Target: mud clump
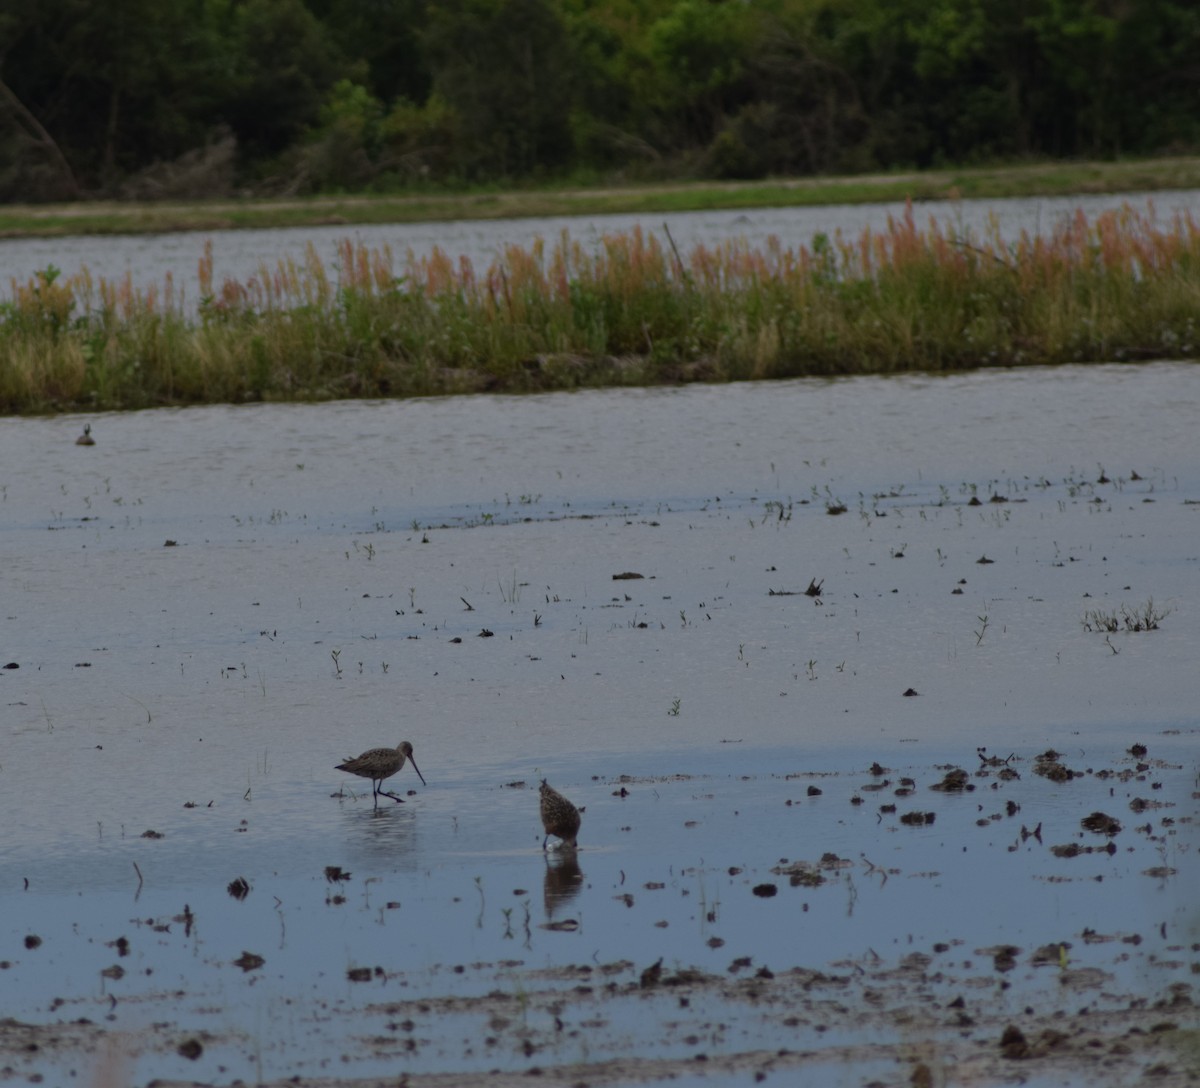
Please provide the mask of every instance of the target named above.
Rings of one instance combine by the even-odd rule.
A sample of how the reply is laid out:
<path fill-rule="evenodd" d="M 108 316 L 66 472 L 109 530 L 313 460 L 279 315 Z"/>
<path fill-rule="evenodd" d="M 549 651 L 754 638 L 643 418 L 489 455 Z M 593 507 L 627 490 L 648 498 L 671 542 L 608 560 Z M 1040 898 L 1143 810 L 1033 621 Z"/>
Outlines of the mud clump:
<path fill-rule="evenodd" d="M 1059 760 L 1059 755 L 1054 749 L 1050 749 L 1036 757 L 1034 769 L 1034 773 L 1055 782 L 1067 782 L 1081 774 L 1068 768 Z"/>
<path fill-rule="evenodd" d="M 999 1047 L 1004 1058 L 1011 1060 L 1021 1060 L 1029 1057 L 1030 1051 L 1028 1040 L 1022 1031 L 1013 1025 L 1008 1025 L 1001 1036 Z"/>
<path fill-rule="evenodd" d="M 200 1058 L 204 1049 L 202 1044 L 196 1038 L 190 1038 L 179 1045 L 176 1052 L 181 1056 L 190 1060 L 194 1061 Z"/>
<path fill-rule="evenodd" d="M 959 768 L 954 768 L 946 772 L 941 782 L 930 786 L 931 790 L 942 792 L 960 792 L 974 789 L 974 785 L 970 783 L 968 772 Z"/>
<path fill-rule="evenodd" d="M 1081 825 L 1084 829 L 1111 837 L 1120 832 L 1121 824 L 1114 818 L 1100 811 L 1095 811 L 1081 820 Z"/>
<path fill-rule="evenodd" d="M 1070 942 L 1062 941 L 1045 945 L 1036 950 L 1031 957 L 1030 961 L 1033 966 L 1062 965 L 1066 959 L 1066 953 L 1072 946 Z"/>
<path fill-rule="evenodd" d="M 996 971 L 1006 972 L 1016 968 L 1016 957 L 1021 951 L 1019 947 L 1010 945 L 1004 945 L 993 948 L 993 965 Z"/>
<path fill-rule="evenodd" d="M 1098 853 L 1106 853 L 1111 856 L 1116 853 L 1116 845 L 1111 840 L 1107 845 L 1098 847 L 1090 846 L 1082 846 L 1076 843 L 1056 845 L 1050 848 L 1053 855 L 1060 858 L 1071 858 L 1085 854 Z"/>
<path fill-rule="evenodd" d="M 1049 1052 L 1061 1048 L 1071 1040 L 1066 1033 L 1052 1029 L 1044 1029 L 1033 1043 L 1014 1025 L 1009 1025 L 1001 1035 L 1000 1048 L 1002 1056 L 1009 1060 L 1027 1060 L 1046 1056 Z"/>
<path fill-rule="evenodd" d="M 643 970 L 640 975 L 639 980 L 640 989 L 649 989 L 659 984 L 662 978 L 662 956 L 656 962 Z"/>
<path fill-rule="evenodd" d="M 818 869 L 809 863 L 802 861 L 798 861 L 791 863 L 774 866 L 770 871 L 775 875 L 788 877 L 790 887 L 816 887 L 826 882 L 826 879 Z"/>

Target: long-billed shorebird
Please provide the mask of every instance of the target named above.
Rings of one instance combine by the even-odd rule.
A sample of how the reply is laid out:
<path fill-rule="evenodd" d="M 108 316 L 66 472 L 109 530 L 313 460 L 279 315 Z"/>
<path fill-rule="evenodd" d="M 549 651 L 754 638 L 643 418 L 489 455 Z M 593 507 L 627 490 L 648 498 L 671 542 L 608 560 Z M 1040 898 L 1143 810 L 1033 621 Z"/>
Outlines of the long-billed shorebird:
<path fill-rule="evenodd" d="M 561 846 L 572 848 L 577 847 L 576 838 L 580 827 L 581 819 L 579 810 L 560 793 L 548 785 L 547 781 L 543 779 L 540 788 L 540 815 L 546 835 L 543 842 L 543 851 L 547 848 L 548 839 L 552 834 L 561 840 Z"/>
<path fill-rule="evenodd" d="M 408 760 L 425 786 L 425 781 L 415 762 L 411 743 L 403 740 L 396 748 L 376 748 L 368 750 L 356 757 L 348 759 L 334 768 L 372 780 L 373 794 L 376 806 L 380 795 L 387 796 L 400 803 L 403 799 L 381 788 L 382 781 L 398 773 Z"/>
<path fill-rule="evenodd" d="M 91 435 L 91 431 L 90 424 L 84 424 L 83 433 L 75 440 L 75 444 L 88 446 L 95 445 L 95 440 Z"/>

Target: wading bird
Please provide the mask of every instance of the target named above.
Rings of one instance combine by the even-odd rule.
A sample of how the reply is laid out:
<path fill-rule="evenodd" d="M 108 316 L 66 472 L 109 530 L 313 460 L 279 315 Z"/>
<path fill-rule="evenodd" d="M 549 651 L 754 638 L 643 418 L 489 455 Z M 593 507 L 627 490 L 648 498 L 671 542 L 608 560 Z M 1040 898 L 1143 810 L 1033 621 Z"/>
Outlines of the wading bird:
<path fill-rule="evenodd" d="M 576 848 L 576 838 L 581 822 L 580 812 L 575 806 L 543 779 L 540 788 L 540 815 L 546 835 L 543 842 L 543 851 L 547 848 L 548 839 L 552 835 L 558 837 L 563 847 Z"/>
<path fill-rule="evenodd" d="M 368 750 L 356 757 L 348 759 L 334 768 L 372 780 L 373 794 L 376 806 L 381 794 L 402 804 L 402 798 L 380 788 L 382 781 L 398 773 L 403 767 L 406 761 L 410 762 L 424 785 L 425 781 L 415 762 L 411 743 L 403 740 L 396 748 L 376 748 Z"/>

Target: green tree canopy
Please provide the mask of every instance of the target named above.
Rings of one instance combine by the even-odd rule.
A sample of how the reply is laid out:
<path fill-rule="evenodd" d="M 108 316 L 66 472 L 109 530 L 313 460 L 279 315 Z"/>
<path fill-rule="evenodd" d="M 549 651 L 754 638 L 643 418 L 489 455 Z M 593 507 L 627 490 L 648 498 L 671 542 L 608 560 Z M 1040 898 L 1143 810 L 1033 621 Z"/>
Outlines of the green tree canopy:
<path fill-rule="evenodd" d="M 33 199 L 131 191 L 129 180 L 221 139 L 234 147 L 241 182 L 316 188 L 541 177 L 588 170 L 651 176 L 739 176 L 898 167 L 1042 156 L 1108 156 L 1194 149 L 1200 141 L 1200 5 L 1189 0 L 345 0 L 7 0 L 0 12 L 0 197 Z"/>

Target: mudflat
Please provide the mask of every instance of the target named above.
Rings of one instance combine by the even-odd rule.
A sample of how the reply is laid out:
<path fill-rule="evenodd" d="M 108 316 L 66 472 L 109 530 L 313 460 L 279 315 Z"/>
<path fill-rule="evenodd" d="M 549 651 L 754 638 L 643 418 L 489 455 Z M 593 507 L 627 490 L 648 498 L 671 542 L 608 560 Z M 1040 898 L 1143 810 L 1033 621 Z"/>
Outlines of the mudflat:
<path fill-rule="evenodd" d="M 1198 1074 L 1195 647 L 1200 458 L 1194 439 L 1200 370 L 1163 364 L 548 395 L 215 408 L 89 416 L 95 446 L 75 446 L 83 417 L 9 420 L 0 431 L 6 588 L 0 810 L 0 1076 L 15 1083 L 170 1084 L 748 1083 L 865 1084 L 1192 1084 Z M 386 779 L 391 798 L 334 769 L 351 755 L 406 740 L 418 765 Z M 542 849 L 541 779 L 581 810 L 577 849 Z"/>

